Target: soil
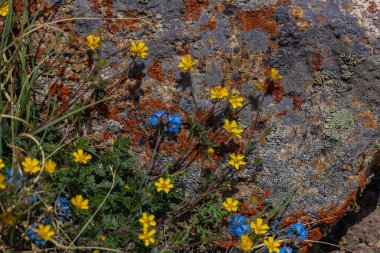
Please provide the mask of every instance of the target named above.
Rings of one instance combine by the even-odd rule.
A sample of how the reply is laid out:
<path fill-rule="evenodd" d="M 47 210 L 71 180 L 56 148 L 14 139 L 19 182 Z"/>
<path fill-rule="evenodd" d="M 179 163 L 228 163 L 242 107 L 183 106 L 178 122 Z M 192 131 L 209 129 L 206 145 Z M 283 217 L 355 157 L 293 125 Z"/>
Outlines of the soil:
<path fill-rule="evenodd" d="M 330 234 L 321 240 L 322 241 L 341 246 L 341 250 L 336 250 L 336 247 L 319 244 L 314 247 L 311 251 L 320 253 L 324 252 L 335 253 L 347 253 L 351 252 L 360 253 L 380 253 L 380 165 L 379 163 L 374 171 L 374 175 L 370 183 L 363 192 L 362 196 L 357 201 L 357 203 L 360 207 L 359 211 L 353 212 L 355 211 L 350 212 L 344 217 L 332 228 Z"/>

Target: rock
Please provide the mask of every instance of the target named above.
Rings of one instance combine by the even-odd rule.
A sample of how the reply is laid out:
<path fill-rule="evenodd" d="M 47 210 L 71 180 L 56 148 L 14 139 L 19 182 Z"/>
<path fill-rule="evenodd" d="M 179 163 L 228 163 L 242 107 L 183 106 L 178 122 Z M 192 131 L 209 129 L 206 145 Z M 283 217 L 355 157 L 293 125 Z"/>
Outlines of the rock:
<path fill-rule="evenodd" d="M 351 196 L 361 191 L 367 181 L 367 172 L 373 164 L 379 162 L 379 142 L 380 134 L 378 123 L 380 111 L 380 69 L 378 52 L 380 45 L 373 14 L 362 14 L 368 10 L 355 6 L 358 1 L 350 0 L 350 9 L 341 1 L 307 1 L 303 0 L 283 1 L 233 0 L 228 3 L 214 0 L 204 1 L 138 1 L 114 0 L 111 11 L 121 17 L 127 17 L 133 13 L 140 19 L 131 25 L 121 23 L 119 32 L 111 32 L 106 39 L 113 40 L 115 44 L 131 40 L 142 40 L 148 44 L 150 55 L 140 63 L 141 90 L 147 91 L 140 99 L 140 107 L 125 106 L 124 97 L 127 87 L 117 90 L 120 106 L 115 106 L 121 118 L 137 121 L 136 126 L 126 126 L 129 131 L 146 128 L 146 116 L 157 109 L 156 97 L 160 99 L 160 106 L 182 114 L 190 115 L 197 111 L 200 116 L 213 107 L 209 97 L 209 89 L 217 84 L 246 93 L 247 87 L 254 87 L 257 81 L 264 79 L 264 72 L 269 65 L 278 68 L 283 77 L 281 81 L 287 93 L 278 104 L 271 95 L 265 99 L 260 123 L 262 127 L 257 130 L 256 137 L 266 128 L 271 129 L 271 133 L 265 137 L 265 144 L 253 155 L 247 157 L 248 170 L 241 175 L 245 178 L 252 178 L 250 188 L 269 189 L 274 200 L 279 198 L 298 181 L 303 183 L 286 214 L 290 216 L 300 208 L 316 219 L 322 218 L 321 210 L 337 210 L 341 207 L 349 209 L 354 200 Z M 191 53 L 199 63 L 192 73 L 192 87 L 177 67 L 180 57 Z M 257 107 L 253 103 L 242 110 L 238 120 L 246 130 L 242 140 L 248 142 L 251 121 L 255 118 Z M 94 13 L 88 0 L 73 0 L 72 16 L 87 16 L 106 15 L 101 9 Z M 76 22 L 74 28 L 83 37 L 97 30 L 99 23 Z M 161 62 L 163 81 L 153 80 L 145 72 L 153 63 L 153 59 Z M 199 168 L 188 178 L 181 178 L 184 184 L 193 184 L 203 173 Z M 143 158 L 149 142 L 132 142 L 133 148 L 140 152 Z M 162 161 L 171 162 L 174 158 L 169 154 L 162 154 Z M 254 160 L 261 157 L 260 170 L 256 167 Z M 252 192 L 242 192 L 237 196 L 248 197 Z M 222 125 L 222 118 L 217 118 L 215 126 Z M 196 187 L 187 191 L 190 195 L 196 193 Z M 148 140 L 147 131 L 140 136 Z M 186 140 L 186 129 L 182 129 L 183 136 Z M 176 146 L 175 151 L 181 152 L 181 146 Z M 113 44 L 107 44 L 107 50 L 113 52 L 110 48 Z M 85 2 L 86 8 L 77 8 Z M 342 212 L 330 214 L 341 216 Z M 229 165 L 225 162 L 221 167 Z"/>

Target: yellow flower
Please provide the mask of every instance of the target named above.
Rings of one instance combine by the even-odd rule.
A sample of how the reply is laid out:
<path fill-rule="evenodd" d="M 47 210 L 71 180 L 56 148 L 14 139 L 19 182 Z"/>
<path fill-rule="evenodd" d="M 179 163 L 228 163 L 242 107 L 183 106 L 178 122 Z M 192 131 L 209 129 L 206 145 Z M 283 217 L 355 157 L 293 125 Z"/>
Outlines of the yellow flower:
<path fill-rule="evenodd" d="M 86 164 L 92 159 L 92 156 L 89 154 L 84 153 L 83 150 L 84 149 L 80 149 L 75 152 L 73 152 L 73 155 L 75 159 L 74 161 L 77 163 Z"/>
<path fill-rule="evenodd" d="M 22 163 L 22 165 L 24 169 L 25 172 L 28 173 L 34 174 L 41 170 L 40 166 L 39 168 L 39 163 L 38 159 L 29 157 L 26 157 Z"/>
<path fill-rule="evenodd" d="M 87 199 L 83 199 L 83 196 L 81 195 L 76 195 L 75 197 L 71 199 L 72 204 L 78 209 L 86 210 L 90 207 L 88 207 L 89 200 Z"/>
<path fill-rule="evenodd" d="M 148 230 L 147 228 L 144 228 L 142 234 L 139 234 L 139 239 L 144 241 L 144 245 L 146 246 L 150 246 L 149 245 L 154 243 L 155 242 L 155 238 L 154 240 L 153 235 L 157 232 L 155 231 L 157 230 L 153 229 L 149 231 Z"/>
<path fill-rule="evenodd" d="M 251 251 L 253 246 L 253 242 L 250 238 L 250 237 L 246 235 L 242 235 L 241 238 L 241 249 L 244 251 Z"/>
<path fill-rule="evenodd" d="M 148 48 L 144 42 L 139 42 L 136 44 L 135 42 L 131 42 L 130 53 L 135 56 L 142 58 L 144 58 L 148 55 L 147 50 L 148 52 Z"/>
<path fill-rule="evenodd" d="M 155 183 L 155 184 L 157 188 L 157 192 L 166 191 L 164 192 L 169 193 L 170 189 L 171 189 L 175 186 L 174 185 L 170 183 L 170 178 L 165 179 L 165 181 L 162 177 L 156 182 Z"/>
<path fill-rule="evenodd" d="M 263 90 L 264 88 L 264 84 L 261 82 L 257 82 L 255 86 L 256 90 L 259 91 Z"/>
<path fill-rule="evenodd" d="M 94 253 L 100 253 L 100 250 L 97 249 L 92 252 Z"/>
<path fill-rule="evenodd" d="M 5 16 L 8 14 L 9 8 L 8 4 L 6 1 L 5 5 L 1 6 L 0 9 L 0 15 L 4 17 Z"/>
<path fill-rule="evenodd" d="M 237 128 L 237 124 L 235 120 L 232 120 L 231 122 L 227 119 L 225 119 L 225 122 L 223 128 L 228 132 L 233 134 L 235 136 L 233 137 L 241 138 L 241 134 L 243 131 L 243 129 L 241 129 Z"/>
<path fill-rule="evenodd" d="M 96 35 L 91 34 L 86 37 L 88 43 L 87 43 L 91 50 L 94 50 L 100 47 L 100 37 Z"/>
<path fill-rule="evenodd" d="M 152 227 L 156 226 L 155 217 L 153 214 L 148 215 L 145 211 L 140 218 L 139 221 L 139 222 L 144 225 L 143 226 L 144 228 L 148 228 L 149 226 L 153 226 Z"/>
<path fill-rule="evenodd" d="M 46 207 L 46 211 L 49 212 L 53 211 L 54 209 L 54 207 L 50 205 Z"/>
<path fill-rule="evenodd" d="M 49 160 L 45 162 L 44 166 L 44 170 L 50 174 L 54 173 L 56 169 L 57 165 L 54 161 L 49 159 Z"/>
<path fill-rule="evenodd" d="M 230 153 L 230 157 L 229 164 L 235 167 L 236 171 L 237 170 L 242 166 L 246 164 L 244 161 L 244 155 L 241 155 L 232 153 L 231 155 Z"/>
<path fill-rule="evenodd" d="M 231 198 L 226 198 L 226 199 L 223 203 L 223 205 L 229 213 L 230 212 L 236 212 L 238 208 L 238 204 L 239 204 L 238 200 L 234 200 Z"/>
<path fill-rule="evenodd" d="M 267 224 L 263 224 L 263 219 L 259 218 L 256 219 L 256 224 L 255 222 L 251 222 L 251 226 L 254 230 L 255 234 L 262 235 L 266 234 L 267 230 L 268 232 L 269 226 Z"/>
<path fill-rule="evenodd" d="M 52 230 L 51 229 L 51 225 L 47 225 L 39 224 L 38 227 L 38 232 L 37 230 L 38 237 L 47 241 L 48 240 L 53 236 L 54 236 L 55 232 Z"/>
<path fill-rule="evenodd" d="M 17 217 L 16 216 L 11 214 L 12 213 L 4 213 L 0 215 L 0 216 L 2 223 L 3 223 L 7 225 L 15 225 L 17 220 Z"/>
<path fill-rule="evenodd" d="M 6 184 L 5 177 L 3 174 L 0 174 L 0 189 L 5 189 L 6 188 Z"/>
<path fill-rule="evenodd" d="M 207 153 L 210 155 L 213 155 L 215 152 L 214 148 L 210 147 L 207 149 Z"/>
<path fill-rule="evenodd" d="M 232 96 L 229 100 L 229 102 L 234 109 L 237 109 L 235 108 L 243 106 L 243 103 L 242 103 L 244 100 L 244 98 L 239 96 Z"/>
<path fill-rule="evenodd" d="M 234 137 L 239 138 L 241 138 L 241 134 L 243 131 L 243 129 L 240 129 L 236 128 L 231 131 L 234 136 Z"/>
<path fill-rule="evenodd" d="M 231 133 L 233 130 L 237 128 L 237 122 L 234 120 L 231 121 L 231 122 L 227 119 L 225 119 L 224 125 L 223 127 L 226 131 Z"/>
<path fill-rule="evenodd" d="M 190 69 L 191 68 L 196 65 L 196 63 L 193 59 L 191 55 L 189 55 L 181 57 L 179 64 L 178 62 L 178 67 L 186 71 Z"/>
<path fill-rule="evenodd" d="M 275 252 L 279 252 L 280 250 L 280 244 L 281 246 L 280 242 L 276 241 L 275 241 L 273 237 L 269 237 L 265 239 L 264 242 L 267 248 L 269 253 Z"/>
<path fill-rule="evenodd" d="M 220 86 L 221 85 L 219 85 L 215 86 L 212 90 L 211 88 L 211 93 L 210 98 L 213 99 L 217 98 L 218 99 L 222 99 L 228 96 L 228 89 Z"/>
<path fill-rule="evenodd" d="M 105 241 L 106 240 L 106 236 L 102 235 L 101 234 L 98 238 L 99 241 Z"/>
<path fill-rule="evenodd" d="M 275 82 L 280 79 L 284 77 L 278 73 L 280 72 L 277 69 L 273 68 L 271 68 L 270 75 L 269 77 L 271 82 Z"/>
<path fill-rule="evenodd" d="M 5 166 L 5 164 L 1 158 L 0 160 L 0 169 L 4 168 Z"/>

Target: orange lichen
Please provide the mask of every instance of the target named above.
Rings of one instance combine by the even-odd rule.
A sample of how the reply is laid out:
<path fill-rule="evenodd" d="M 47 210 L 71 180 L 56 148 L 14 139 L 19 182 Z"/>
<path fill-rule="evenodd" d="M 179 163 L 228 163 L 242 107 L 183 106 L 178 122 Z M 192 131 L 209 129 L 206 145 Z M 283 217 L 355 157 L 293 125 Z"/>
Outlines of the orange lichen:
<path fill-rule="evenodd" d="M 286 116 L 286 115 L 288 111 L 289 110 L 284 110 L 282 111 L 277 113 L 278 116 Z"/>
<path fill-rule="evenodd" d="M 190 47 L 188 43 L 186 42 L 182 42 L 180 48 L 176 49 L 176 55 L 178 55 L 182 56 L 190 54 Z"/>
<path fill-rule="evenodd" d="M 110 108 L 109 106 L 108 111 L 107 117 L 110 119 L 114 119 L 118 121 L 120 121 L 119 114 L 118 116 L 119 111 L 115 108 Z"/>
<path fill-rule="evenodd" d="M 323 235 L 320 229 L 320 228 L 317 227 L 309 231 L 308 232 L 308 238 L 312 240 L 318 241 L 319 240 L 323 237 Z"/>
<path fill-rule="evenodd" d="M 353 117 L 356 120 L 360 119 L 358 118 L 363 118 L 364 120 L 363 124 L 361 125 L 365 128 L 371 128 L 375 130 L 378 128 L 378 116 L 376 115 L 372 116 L 372 112 L 369 110 L 362 113 L 355 113 Z"/>
<path fill-rule="evenodd" d="M 137 11 L 131 10 L 132 11 L 127 11 L 125 15 L 129 18 L 125 20 L 124 19 L 124 23 L 130 30 L 134 30 L 137 31 L 143 29 L 140 27 L 136 25 L 141 22 L 139 20 Z"/>
<path fill-rule="evenodd" d="M 323 62 L 323 57 L 321 53 L 322 52 L 314 52 L 314 57 L 311 62 L 315 69 L 316 70 L 318 71 L 321 70 L 322 60 Z"/>
<path fill-rule="evenodd" d="M 99 13 L 103 13 L 104 12 L 106 14 L 105 17 L 112 17 L 113 14 L 112 13 L 113 0 L 92 0 L 93 4 L 92 10 L 95 12 Z"/>
<path fill-rule="evenodd" d="M 71 93 L 71 92 L 68 87 L 64 85 L 60 82 L 53 84 L 51 88 L 50 89 L 50 94 L 54 95 L 59 94 L 60 96 L 61 101 L 66 102 L 68 98 Z"/>
<path fill-rule="evenodd" d="M 354 190 L 350 192 L 350 193 L 346 199 L 342 206 L 338 207 L 332 205 L 324 210 L 319 211 L 319 222 L 322 224 L 330 224 L 335 223 L 338 219 L 344 215 L 352 204 L 354 204 L 356 195 Z"/>
<path fill-rule="evenodd" d="M 74 81 L 80 81 L 80 77 L 77 75 L 73 73 L 67 77 L 69 80 Z"/>
<path fill-rule="evenodd" d="M 209 116 L 213 114 L 213 110 L 199 109 L 195 112 L 195 116 L 202 122 L 206 122 L 208 120 Z"/>
<path fill-rule="evenodd" d="M 193 20 L 198 20 L 200 17 L 202 10 L 203 9 L 207 9 L 209 5 L 209 1 L 207 0 L 184 0 L 185 9 L 184 20 L 188 21 Z"/>
<path fill-rule="evenodd" d="M 167 74 L 167 79 L 168 81 L 174 83 L 172 82 L 176 82 L 175 81 L 174 71 L 173 70 L 169 70 Z"/>
<path fill-rule="evenodd" d="M 364 189 L 368 182 L 368 176 L 366 172 L 362 173 L 359 176 L 358 185 L 360 189 Z"/>
<path fill-rule="evenodd" d="M 200 26 L 200 30 L 214 30 L 216 27 L 216 21 L 214 20 L 210 20 L 207 25 L 202 25 Z"/>
<path fill-rule="evenodd" d="M 254 29 L 260 28 L 267 32 L 269 35 L 273 35 L 277 34 L 278 30 L 278 25 L 275 18 L 275 8 L 271 7 L 265 7 L 260 9 L 248 11 L 238 11 L 237 14 L 239 18 L 241 25 L 241 30 L 244 31 L 250 31 Z"/>
<path fill-rule="evenodd" d="M 103 26 L 109 28 L 110 31 L 114 33 L 118 32 L 122 29 L 115 23 L 106 22 L 102 25 L 105 25 Z"/>
<path fill-rule="evenodd" d="M 305 210 L 300 210 L 296 212 L 290 217 L 281 219 L 281 227 L 287 227 L 297 222 L 300 222 L 306 224 L 306 223 L 310 223 L 312 220 L 312 219 L 307 213 Z"/>
<path fill-rule="evenodd" d="M 278 0 L 276 4 L 276 6 L 289 6 L 291 4 L 291 0 Z"/>
<path fill-rule="evenodd" d="M 293 106 L 292 110 L 295 111 L 297 110 L 302 111 L 302 100 L 300 96 L 296 95 L 289 95 L 286 97 L 293 99 Z"/>
<path fill-rule="evenodd" d="M 155 60 L 151 67 L 150 66 L 147 72 L 147 75 L 150 77 L 155 79 L 159 81 L 164 81 L 165 79 L 165 78 L 162 72 L 161 66 L 161 62 L 157 60 Z"/>
<path fill-rule="evenodd" d="M 37 63 L 38 62 L 41 60 L 46 50 L 46 47 L 42 46 L 40 46 L 40 48 L 39 46 L 35 55 L 36 59 Z"/>
<path fill-rule="evenodd" d="M 48 3 L 44 1 L 38 0 L 40 1 L 28 1 L 28 4 L 27 9 L 29 14 L 32 14 L 40 8 L 42 3 L 45 6 L 43 7 L 48 7 Z M 24 1 L 22 0 L 13 0 L 13 10 L 19 13 L 23 13 L 22 12 L 24 9 Z"/>
<path fill-rule="evenodd" d="M 294 6 L 290 9 L 290 14 L 296 21 L 297 26 L 302 30 L 306 30 L 312 27 L 313 26 L 311 23 L 307 22 L 304 15 L 304 11 L 302 7 L 298 5 Z"/>
<path fill-rule="evenodd" d="M 221 133 L 216 133 L 218 134 L 213 133 L 209 133 L 208 136 L 208 138 L 214 142 L 219 144 L 224 143 L 229 139 L 230 135 L 229 133 L 223 132 Z"/>
<path fill-rule="evenodd" d="M 269 189 L 265 189 L 262 191 L 258 188 L 254 189 L 253 189 L 250 195 L 251 198 L 249 202 L 245 201 L 242 202 L 241 207 L 240 206 L 242 215 L 254 216 L 260 212 L 264 209 L 265 205 L 264 201 L 270 197 L 270 191 Z"/>

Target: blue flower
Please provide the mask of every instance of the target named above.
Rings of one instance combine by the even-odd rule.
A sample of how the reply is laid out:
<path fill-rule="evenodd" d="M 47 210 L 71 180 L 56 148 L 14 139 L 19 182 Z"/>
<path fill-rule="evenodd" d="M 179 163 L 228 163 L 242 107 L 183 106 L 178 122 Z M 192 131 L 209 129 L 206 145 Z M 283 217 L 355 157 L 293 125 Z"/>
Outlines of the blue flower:
<path fill-rule="evenodd" d="M 31 240 L 39 239 L 38 238 L 37 232 L 36 232 L 32 230 L 28 230 L 26 234 Z"/>
<path fill-rule="evenodd" d="M 167 112 L 163 110 L 158 110 L 156 113 L 156 115 L 160 118 L 164 118 L 166 116 Z"/>
<path fill-rule="evenodd" d="M 244 224 L 245 218 L 242 216 L 233 216 L 230 222 L 229 221 L 230 227 L 230 228 L 228 232 L 233 236 L 236 236 L 240 238 L 243 235 L 249 230 L 250 226 L 249 224 Z"/>
<path fill-rule="evenodd" d="M 179 126 L 182 122 L 183 117 L 177 114 L 173 114 L 175 115 L 169 115 L 168 120 L 169 118 L 169 122 L 173 124 L 178 124 Z"/>
<path fill-rule="evenodd" d="M 44 239 L 37 239 L 33 242 L 38 246 L 44 246 L 46 242 Z"/>
<path fill-rule="evenodd" d="M 307 238 L 308 234 L 307 230 L 305 228 L 302 224 L 298 223 L 296 223 L 291 226 L 292 227 L 287 228 L 287 231 L 288 235 L 293 235 L 293 230 L 298 234 L 301 240 L 305 240 Z"/>
<path fill-rule="evenodd" d="M 47 216 L 45 216 L 47 215 L 43 216 L 43 218 L 42 218 L 45 224 L 52 224 L 52 223 L 51 219 Z"/>
<path fill-rule="evenodd" d="M 56 200 L 54 208 L 55 213 L 57 216 L 59 220 L 63 221 L 68 220 L 71 214 L 70 208 L 68 204 L 67 205 L 68 199 L 64 197 L 58 197 Z"/>
<path fill-rule="evenodd" d="M 42 246 L 46 244 L 46 241 L 44 239 L 40 239 L 38 236 L 37 232 L 36 232 L 32 230 L 28 230 L 26 234 L 30 239 L 34 241 L 34 243 L 38 246 Z M 33 224 L 30 226 L 34 228 L 37 226 L 34 224 Z"/>
<path fill-rule="evenodd" d="M 168 130 L 169 132 L 178 134 L 180 130 L 180 125 L 171 123 L 170 122 Z"/>
<path fill-rule="evenodd" d="M 280 222 L 276 220 L 270 228 L 269 232 L 279 232 L 280 228 L 281 222 Z"/>
<path fill-rule="evenodd" d="M 307 230 L 304 230 L 300 233 L 299 234 L 301 240 L 305 240 L 307 238 L 308 234 Z"/>
<path fill-rule="evenodd" d="M 151 115 L 150 120 L 151 124 L 154 126 L 158 125 L 159 122 L 165 120 L 165 118 L 167 114 L 167 112 L 163 110 L 158 110 L 157 112 Z"/>
<path fill-rule="evenodd" d="M 17 186 L 19 186 L 21 183 L 21 181 L 25 182 L 27 179 L 27 177 L 23 177 L 23 175 L 17 170 L 13 172 L 13 176 L 12 173 L 12 169 L 8 169 L 6 173 L 6 177 L 8 178 L 6 181 L 7 184 L 13 184 Z"/>
<path fill-rule="evenodd" d="M 150 118 L 150 121 L 153 126 L 154 126 L 158 125 L 159 121 L 159 117 L 155 114 L 152 114 Z"/>
<path fill-rule="evenodd" d="M 279 253 L 292 253 L 293 252 L 292 248 L 287 246 L 283 246 L 282 248 L 281 246 Z"/>
<path fill-rule="evenodd" d="M 67 203 L 68 201 L 68 199 L 64 197 L 58 197 L 58 199 L 57 200 L 62 203 Z"/>
<path fill-rule="evenodd" d="M 276 220 L 273 224 L 273 228 L 276 230 L 278 230 L 280 225 L 281 225 L 281 222 L 280 222 Z"/>

